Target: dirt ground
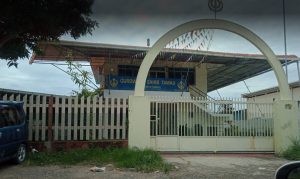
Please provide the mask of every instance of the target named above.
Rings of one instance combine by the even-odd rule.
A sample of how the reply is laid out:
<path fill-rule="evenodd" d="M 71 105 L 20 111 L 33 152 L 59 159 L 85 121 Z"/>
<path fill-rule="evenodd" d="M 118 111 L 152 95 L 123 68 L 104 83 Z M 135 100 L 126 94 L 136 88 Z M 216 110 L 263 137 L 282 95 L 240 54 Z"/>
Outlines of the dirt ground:
<path fill-rule="evenodd" d="M 15 165 L 4 163 L 0 165 L 0 179 L 32 179 L 39 178 L 37 179 L 46 178 L 52 179 L 67 178 L 82 179 L 91 178 L 89 179 L 98 178 L 166 178 L 200 178 L 223 179 L 240 179 L 247 178 L 263 179 L 274 178 L 276 168 L 289 161 L 269 155 L 247 154 L 249 155 L 241 154 L 217 154 L 213 155 L 195 154 L 182 154 L 174 155 L 176 154 L 168 155 L 164 154 L 163 156 L 166 160 L 174 165 L 176 169 L 167 174 L 161 172 L 145 173 L 136 172 L 129 170 L 121 170 L 113 168 L 108 169 L 104 172 L 92 172 L 88 170 L 94 166 L 52 166 L 38 167 L 19 165 Z"/>

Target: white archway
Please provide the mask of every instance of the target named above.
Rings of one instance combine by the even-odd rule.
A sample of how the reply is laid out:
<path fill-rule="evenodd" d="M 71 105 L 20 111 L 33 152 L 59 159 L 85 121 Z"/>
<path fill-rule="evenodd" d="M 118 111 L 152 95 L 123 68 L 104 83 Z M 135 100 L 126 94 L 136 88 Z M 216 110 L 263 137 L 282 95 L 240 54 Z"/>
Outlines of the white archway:
<path fill-rule="evenodd" d="M 266 57 L 269 63 L 273 69 L 275 73 L 279 85 L 280 93 L 280 100 L 292 100 L 291 95 L 286 77 L 282 67 L 276 56 L 269 46 L 259 37 L 254 33 L 248 29 L 238 24 L 228 21 L 224 20 L 204 19 L 199 20 L 191 21 L 178 26 L 168 32 L 159 39 L 152 47 L 148 52 L 143 61 L 139 69 L 136 81 L 134 96 L 144 96 L 144 91 L 146 79 L 150 68 L 152 65 L 156 57 L 163 48 L 172 40 L 185 33 L 193 30 L 202 29 L 219 29 L 228 31 L 239 35 L 247 40 L 259 49 Z"/>
<path fill-rule="evenodd" d="M 202 29 L 219 29 L 229 31 L 239 35 L 243 37 L 259 49 L 266 57 L 274 71 L 279 85 L 280 93 L 280 100 L 275 102 L 273 106 L 274 134 L 274 149 L 276 153 L 280 153 L 283 150 L 287 149 L 292 143 L 290 139 L 299 138 L 298 115 L 298 106 L 297 102 L 292 100 L 291 94 L 285 74 L 281 65 L 274 53 L 265 42 L 250 30 L 242 26 L 229 21 L 221 20 L 216 20 L 204 19 L 202 20 L 197 20 L 185 23 L 169 31 L 158 40 L 148 52 L 143 61 L 139 70 L 136 82 L 134 96 L 129 96 L 129 126 L 128 143 L 129 147 L 133 147 L 146 148 L 151 147 L 150 134 L 150 122 L 149 118 L 150 114 L 150 99 L 144 96 L 144 89 L 147 75 L 151 66 L 159 52 L 172 40 L 185 33 L 193 30 Z"/>

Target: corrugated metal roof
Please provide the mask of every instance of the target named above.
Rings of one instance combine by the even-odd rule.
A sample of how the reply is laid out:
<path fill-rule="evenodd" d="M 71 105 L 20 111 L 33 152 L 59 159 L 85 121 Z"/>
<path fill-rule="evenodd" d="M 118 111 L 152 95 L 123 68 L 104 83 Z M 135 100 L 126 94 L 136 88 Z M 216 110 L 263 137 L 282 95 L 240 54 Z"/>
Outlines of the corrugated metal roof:
<path fill-rule="evenodd" d="M 176 49 L 163 49 L 161 53 L 157 58 L 163 60 L 168 59 L 172 56 L 176 56 L 172 61 L 185 61 L 193 55 L 191 62 L 200 62 L 205 55 L 206 58 L 204 63 L 221 64 L 208 69 L 208 92 L 212 91 L 249 78 L 253 77 L 271 70 L 271 68 L 264 55 L 256 54 L 249 54 L 229 53 L 205 51 Z M 55 55 L 51 54 L 38 55 L 34 54 L 31 61 L 32 62 L 36 60 L 65 61 L 65 55 L 68 50 L 72 50 L 77 57 L 75 60 L 83 60 L 90 61 L 90 57 L 102 57 L 106 58 L 111 57 L 111 59 L 118 58 L 133 58 L 141 62 L 149 48 L 149 47 L 128 46 L 124 45 L 118 45 L 95 43 L 91 43 L 71 41 L 62 41 L 58 42 L 43 42 L 39 44 L 47 51 L 50 47 L 54 47 L 60 49 Z M 290 63 L 300 59 L 295 55 L 288 55 L 287 59 Z M 277 56 L 282 64 L 284 62 L 284 56 Z"/>
<path fill-rule="evenodd" d="M 40 42 L 39 45 L 51 45 L 62 48 L 73 50 L 86 56 L 87 58 L 92 57 L 109 57 L 110 54 L 112 58 L 115 57 L 132 57 L 138 54 L 142 54 L 136 58 L 143 59 L 146 53 L 151 47 L 147 47 L 124 45 L 120 45 L 97 43 L 92 43 L 72 41 L 61 41 L 59 42 Z M 201 60 L 203 56 L 219 58 L 217 59 L 223 59 L 231 58 L 238 59 L 266 59 L 264 55 L 258 54 L 250 54 L 219 52 L 207 51 L 184 49 L 173 49 L 165 48 L 160 55 L 166 57 L 176 54 L 175 60 L 185 61 L 190 55 L 194 55 L 194 61 Z M 46 60 L 48 56 L 42 55 L 35 55 L 32 60 L 42 60 L 42 59 Z M 296 55 L 288 55 L 287 58 L 289 60 L 300 60 Z M 276 56 L 281 60 L 285 59 L 283 55 Z M 90 59 L 86 59 L 87 61 Z"/>
<path fill-rule="evenodd" d="M 258 96 L 260 96 L 273 93 L 278 92 L 279 92 L 279 88 L 280 87 L 277 86 L 273 87 L 257 91 L 250 93 L 248 93 L 242 94 L 242 97 L 246 98 L 250 98 Z M 295 82 L 291 83 L 290 82 L 289 87 L 292 89 L 300 87 L 300 82 L 298 81 Z"/>

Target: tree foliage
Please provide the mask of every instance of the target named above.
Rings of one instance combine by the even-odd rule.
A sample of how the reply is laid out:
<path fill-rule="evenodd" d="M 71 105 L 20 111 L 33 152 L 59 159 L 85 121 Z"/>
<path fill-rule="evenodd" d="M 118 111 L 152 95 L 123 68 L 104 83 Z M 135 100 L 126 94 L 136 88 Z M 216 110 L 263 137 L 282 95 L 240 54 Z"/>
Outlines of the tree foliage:
<path fill-rule="evenodd" d="M 66 73 L 70 76 L 75 85 L 77 85 L 79 90 L 78 91 L 74 90 L 73 89 L 73 93 L 77 96 L 81 97 L 98 96 L 102 96 L 103 94 L 103 90 L 101 89 L 94 83 L 92 79 L 92 75 L 89 71 L 85 70 L 81 64 L 76 62 L 74 63 L 72 60 L 72 52 L 68 52 L 68 54 L 66 58 L 67 59 L 66 64 L 67 62 L 67 69 Z"/>
<path fill-rule="evenodd" d="M 92 13 L 91 7 L 93 3 L 93 0 L 3 0 L 0 4 L 0 58 L 11 61 L 7 64 L 11 66 L 16 64 L 17 59 L 30 57 L 29 56 L 31 50 L 37 53 L 41 52 L 38 48 L 38 41 L 57 41 L 61 36 L 69 34 L 75 39 L 87 34 L 91 34 L 94 28 L 98 26 L 97 22 L 91 19 L 90 17 Z"/>

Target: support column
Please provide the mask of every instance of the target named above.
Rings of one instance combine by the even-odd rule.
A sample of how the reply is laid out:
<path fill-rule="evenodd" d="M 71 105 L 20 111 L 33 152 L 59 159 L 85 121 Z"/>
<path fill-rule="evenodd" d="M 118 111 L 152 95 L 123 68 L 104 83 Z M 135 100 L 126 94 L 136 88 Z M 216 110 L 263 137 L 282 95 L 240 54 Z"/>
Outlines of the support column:
<path fill-rule="evenodd" d="M 274 119 L 274 133 L 275 153 L 278 153 L 277 154 L 285 150 L 292 144 L 292 140 L 298 139 L 299 138 L 299 134 L 298 113 L 298 106 L 296 101 L 288 100 L 278 100 L 280 101 L 276 101 L 273 107 Z"/>
<path fill-rule="evenodd" d="M 146 148 L 150 148 L 150 101 L 147 97 L 143 96 L 129 96 L 129 125 L 128 146 L 131 147 L 137 147 L 141 149 Z"/>
<path fill-rule="evenodd" d="M 204 63 L 200 65 L 195 67 L 195 87 L 201 90 L 202 92 L 207 93 L 207 65 L 208 64 Z"/>

